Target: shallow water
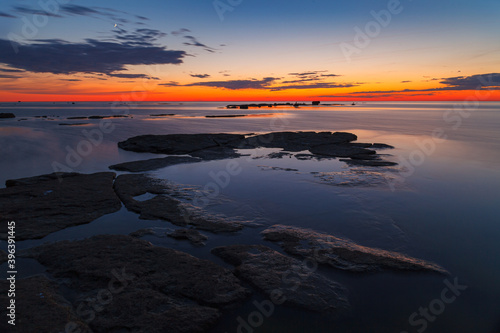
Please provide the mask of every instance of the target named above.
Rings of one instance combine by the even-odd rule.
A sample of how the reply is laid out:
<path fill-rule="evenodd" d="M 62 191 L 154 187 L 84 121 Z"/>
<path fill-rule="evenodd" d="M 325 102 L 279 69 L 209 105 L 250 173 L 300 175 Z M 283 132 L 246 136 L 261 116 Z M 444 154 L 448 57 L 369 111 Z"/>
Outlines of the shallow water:
<path fill-rule="evenodd" d="M 347 318 L 336 319 L 280 306 L 257 327 L 249 327 L 256 332 L 416 332 L 424 327 L 424 321 L 410 323 L 409 316 L 441 297 L 445 279 L 457 280 L 468 288 L 432 320 L 426 320 L 426 332 L 498 332 L 500 328 L 500 287 L 497 282 L 500 275 L 500 213 L 500 103 L 480 103 L 478 107 L 463 109 L 459 103 L 365 103 L 356 105 L 268 109 L 230 110 L 217 108 L 229 103 L 145 103 L 115 106 L 108 103 L 0 103 L 0 112 L 14 112 L 17 119 L 0 119 L 0 181 L 60 171 L 92 172 L 105 171 L 109 165 L 159 156 L 128 152 L 118 149 L 117 142 L 136 135 L 151 134 L 225 132 L 246 133 L 305 130 L 347 131 L 357 134 L 360 142 L 380 142 L 396 146 L 394 150 L 380 150 L 385 159 L 398 162 L 395 168 L 350 167 L 336 159 L 300 160 L 294 157 L 266 158 L 277 149 L 260 149 L 240 152 L 250 154 L 234 160 L 242 171 L 226 180 L 222 175 L 229 161 L 216 161 L 174 166 L 150 172 L 153 176 L 194 186 L 203 193 L 204 208 L 212 212 L 252 221 L 262 226 L 250 226 L 235 235 L 209 235 L 207 247 L 195 248 L 186 242 L 152 236 L 143 237 L 155 244 L 173 247 L 227 266 L 208 252 L 214 246 L 238 243 L 262 243 L 279 250 L 275 245 L 262 241 L 259 233 L 264 226 L 278 223 L 303 227 L 348 238 L 363 245 L 404 252 L 408 255 L 436 262 L 451 272 L 449 277 L 430 274 L 400 273 L 355 274 L 322 268 L 318 270 L 343 284 L 349 289 L 352 312 Z M 138 216 L 123 209 L 88 224 L 62 230 L 39 240 L 19 242 L 19 248 L 35 246 L 46 241 L 81 238 L 100 233 L 127 234 L 142 227 L 177 228 L 166 222 L 138 220 Z M 238 310 L 229 310 L 214 332 L 237 332 L 242 321 L 257 310 L 252 301 L 266 299 L 257 293 Z M 208 115 L 277 113 L 273 116 L 234 118 L 204 118 Z M 128 115 L 128 118 L 66 120 L 67 116 Z M 26 260 L 24 276 L 41 270 Z M 84 126 L 59 126 L 59 123 L 90 123 Z M 173 117 L 151 117 L 150 114 L 177 114 Z"/>

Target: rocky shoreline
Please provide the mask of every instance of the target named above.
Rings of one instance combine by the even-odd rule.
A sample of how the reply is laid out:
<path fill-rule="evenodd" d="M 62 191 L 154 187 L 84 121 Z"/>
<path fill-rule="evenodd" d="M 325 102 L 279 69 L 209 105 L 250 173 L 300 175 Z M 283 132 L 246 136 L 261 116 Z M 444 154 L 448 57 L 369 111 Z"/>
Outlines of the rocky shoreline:
<path fill-rule="evenodd" d="M 126 150 L 172 155 L 162 158 L 118 164 L 109 168 L 133 173 L 117 175 L 111 171 L 91 174 L 57 173 L 7 181 L 6 188 L 0 189 L 0 210 L 4 213 L 1 223 L 0 238 L 6 239 L 8 220 L 16 220 L 16 235 L 18 240 L 39 239 L 59 230 L 91 222 L 102 216 L 116 212 L 123 207 L 145 220 L 161 220 L 180 229 L 160 234 L 147 226 L 129 235 L 99 235 L 84 239 L 49 243 L 19 251 L 18 256 L 36 260 L 46 269 L 45 274 L 18 279 L 19 325 L 25 331 L 136 332 L 203 332 L 214 326 L 227 310 L 239 307 L 252 295 L 263 295 L 277 305 L 289 306 L 330 315 L 341 315 L 350 311 L 349 294 L 345 286 L 304 265 L 305 259 L 329 269 L 364 274 L 385 270 L 437 274 L 447 274 L 446 270 L 437 264 L 394 252 L 362 246 L 349 240 L 311 230 L 282 225 L 259 226 L 263 244 L 239 244 L 211 247 L 210 235 L 237 235 L 245 231 L 248 221 L 238 221 L 226 216 L 212 214 L 179 191 L 176 185 L 141 172 L 178 164 L 241 157 L 242 150 L 260 147 L 283 149 L 274 159 L 309 150 L 308 158 L 347 158 L 352 161 L 385 163 L 377 153 L 377 149 L 391 149 L 386 144 L 354 143 L 357 138 L 354 134 L 338 132 L 281 132 L 261 134 L 212 134 L 145 136 L 134 137 L 119 143 L 119 147 Z M 212 256 L 214 260 L 201 259 L 177 249 L 153 245 L 142 238 L 155 235 L 189 242 Z M 7 281 L 0 281 L 0 303 L 6 305 L 8 285 Z M 298 285 L 290 282 L 289 276 L 300 278 Z M 230 268 L 216 263 L 217 257 L 223 260 Z M 0 262 L 7 260 L 5 252 L 0 252 Z M 0 330 L 7 331 L 6 322 L 1 321 Z M 1 315 L 6 316 L 6 306 L 2 306 Z"/>

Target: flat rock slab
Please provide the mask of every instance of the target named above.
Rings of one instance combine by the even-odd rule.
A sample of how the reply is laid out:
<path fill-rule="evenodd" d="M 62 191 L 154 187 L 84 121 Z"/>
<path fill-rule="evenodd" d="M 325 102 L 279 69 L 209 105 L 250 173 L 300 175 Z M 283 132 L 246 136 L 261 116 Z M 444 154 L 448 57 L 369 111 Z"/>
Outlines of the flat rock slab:
<path fill-rule="evenodd" d="M 289 257 L 262 245 L 232 245 L 212 249 L 212 253 L 218 256 L 227 262 L 235 266 L 235 274 L 248 282 L 269 297 L 274 304 L 285 304 L 323 313 L 337 313 L 348 308 L 347 291 L 343 286 L 317 273 L 305 263 Z"/>
<path fill-rule="evenodd" d="M 138 172 L 142 172 L 154 170 L 174 165 L 192 163 L 196 163 L 201 161 L 202 159 L 185 156 L 168 156 L 163 158 L 157 158 L 153 159 L 128 162 L 123 163 L 109 166 L 109 169 L 119 171 Z"/>
<path fill-rule="evenodd" d="M 223 146 L 226 146 L 231 143 L 235 144 L 245 138 L 244 135 L 232 134 L 173 134 L 169 135 L 145 135 L 133 137 L 118 143 L 118 146 L 122 149 L 137 152 L 146 152 L 164 154 L 188 154 L 199 150 Z"/>
<path fill-rule="evenodd" d="M 140 214 L 140 218 L 145 219 L 162 219 L 171 222 L 172 224 L 184 227 L 190 225 L 197 229 L 215 232 L 234 232 L 242 229 L 244 227 L 239 223 L 230 221 L 218 216 L 214 216 L 190 204 L 173 197 L 173 191 L 167 183 L 150 178 L 143 174 L 129 174 L 118 176 L 114 184 L 115 191 L 126 207 L 128 209 Z M 149 200 L 141 201 L 136 200 L 133 198 L 147 193 L 157 195 Z"/>
<path fill-rule="evenodd" d="M 205 242 L 208 238 L 208 237 L 193 229 L 178 229 L 173 232 L 168 234 L 169 237 L 180 240 L 189 240 L 192 244 L 197 246 L 201 246 L 205 245 L 204 240 Z"/>
<path fill-rule="evenodd" d="M 263 134 L 250 137 L 245 140 L 245 144 L 252 147 L 282 148 L 288 151 L 300 151 L 308 149 L 315 146 L 329 144 L 345 144 L 357 140 L 357 136 L 353 134 L 344 132 L 275 132 L 271 133 Z"/>
<path fill-rule="evenodd" d="M 249 295 L 249 290 L 241 286 L 240 282 L 231 271 L 206 260 L 202 260 L 185 253 L 171 249 L 154 246 L 148 242 L 128 236 L 118 235 L 105 235 L 72 242 L 66 241 L 48 244 L 23 251 L 22 256 L 34 258 L 44 265 L 57 282 L 63 284 L 73 309 L 79 309 L 80 320 L 85 322 L 95 332 L 202 332 L 211 327 L 220 316 L 220 308 L 241 302 Z"/>
<path fill-rule="evenodd" d="M 104 215 L 118 211 L 121 207 L 121 202 L 113 190 L 113 181 L 116 174 L 109 172 L 92 174 L 58 173 L 14 180 L 8 180 L 6 184 L 7 188 L 0 189 L 0 210 L 2 214 L 0 238 L 6 239 L 8 221 L 16 221 L 16 239 L 20 240 L 41 238 L 53 232 L 72 226 L 88 223 Z"/>
<path fill-rule="evenodd" d="M 66 327 L 72 327 L 72 331 L 88 332 L 89 328 L 85 322 L 77 316 L 73 307 L 69 301 L 63 297 L 58 284 L 41 275 L 16 280 L 15 296 L 16 314 L 15 326 L 10 325 L 7 321 L 11 319 L 6 315 L 10 312 L 7 308 L 10 301 L 8 297 L 8 293 L 10 286 L 9 281 L 4 280 L 0 281 L 0 299 L 2 320 L 0 322 L 0 332 L 64 332 Z"/>
<path fill-rule="evenodd" d="M 359 272 L 374 271 L 385 269 L 409 271 L 431 271 L 446 274 L 448 273 L 445 269 L 434 263 L 410 257 L 400 253 L 362 246 L 346 239 L 342 239 L 331 235 L 319 233 L 312 230 L 282 225 L 274 225 L 262 232 L 264 239 L 269 241 L 278 242 L 286 252 L 295 255 L 306 258 L 313 258 L 318 262 L 340 269 Z"/>
<path fill-rule="evenodd" d="M 276 132 L 256 135 L 252 134 L 243 135 L 233 134 L 185 134 L 163 135 L 144 135 L 130 138 L 117 144 L 120 148 L 131 151 L 167 154 L 187 154 L 205 160 L 212 160 L 234 158 L 242 156 L 236 149 L 253 149 L 261 147 L 270 148 L 280 148 L 286 151 L 293 152 L 308 150 L 317 157 L 350 157 L 359 160 L 372 160 L 371 154 L 377 157 L 375 149 L 392 148 L 392 146 L 378 143 L 352 143 L 358 138 L 355 134 L 343 132 Z M 158 159 L 144 162 L 145 168 L 138 161 L 132 166 L 137 170 L 151 170 L 150 166 L 162 161 Z M 391 162 L 385 163 L 370 163 L 371 166 L 395 165 Z M 116 165 L 110 168 L 116 169 Z"/>

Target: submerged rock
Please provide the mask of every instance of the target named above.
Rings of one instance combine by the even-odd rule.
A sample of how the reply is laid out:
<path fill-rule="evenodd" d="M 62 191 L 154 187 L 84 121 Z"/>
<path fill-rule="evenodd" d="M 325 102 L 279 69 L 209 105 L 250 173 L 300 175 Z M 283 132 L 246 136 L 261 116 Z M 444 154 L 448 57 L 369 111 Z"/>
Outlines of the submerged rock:
<path fill-rule="evenodd" d="M 382 166 L 395 166 L 398 164 L 395 162 L 378 160 L 370 159 L 361 159 L 353 157 L 350 158 L 352 159 L 340 159 L 340 161 L 345 162 L 352 165 L 371 166 L 375 167 Z"/>
<path fill-rule="evenodd" d="M 162 158 L 157 158 L 153 159 L 128 162 L 123 163 L 109 166 L 110 169 L 118 171 L 139 172 L 149 171 L 158 169 L 174 165 L 192 163 L 200 162 L 202 159 L 185 156 L 169 156 Z"/>
<path fill-rule="evenodd" d="M 15 302 L 17 314 L 14 327 L 6 322 L 9 320 L 7 306 L 10 301 L 8 297 L 10 286 L 10 281 L 0 281 L 0 302 L 3 306 L 0 312 L 2 319 L 0 322 L 0 332 L 65 332 L 66 327 L 71 327 L 71 332 L 89 332 L 89 328 L 85 322 L 77 316 L 76 311 L 68 300 L 62 296 L 59 285 L 42 275 L 38 275 L 23 279 L 16 280 Z"/>
<path fill-rule="evenodd" d="M 14 180 L 6 180 L 6 188 L 0 190 L 0 210 L 2 214 L 0 237 L 6 239 L 7 221 L 16 221 L 16 240 L 41 238 L 53 232 L 72 226 L 88 223 L 104 215 L 118 211 L 121 207 L 121 202 L 113 190 L 113 180 L 116 174 L 109 172 L 90 174 L 66 173 L 56 173 Z"/>
<path fill-rule="evenodd" d="M 262 232 L 265 240 L 280 243 L 281 247 L 288 253 L 306 258 L 312 258 L 318 262 L 340 269 L 359 272 L 374 271 L 385 269 L 420 271 L 432 271 L 445 274 L 448 273 L 445 269 L 434 263 L 410 257 L 400 253 L 362 246 L 346 239 L 342 239 L 331 235 L 319 233 L 311 230 L 291 226 L 279 225 L 275 225 Z"/>
<path fill-rule="evenodd" d="M 234 232 L 242 229 L 243 227 L 240 223 L 232 222 L 218 216 L 213 216 L 205 212 L 190 204 L 184 202 L 172 196 L 173 190 L 169 185 L 164 182 L 150 178 L 143 174 L 128 174 L 117 177 L 114 186 L 116 192 L 126 207 L 128 209 L 140 214 L 140 218 L 145 219 L 161 219 L 166 220 L 175 225 L 182 226 L 186 226 L 191 225 L 197 229 L 206 230 L 213 232 Z M 156 194 L 156 196 L 148 200 L 142 201 L 136 200 L 133 198 L 147 193 Z"/>
<path fill-rule="evenodd" d="M 205 242 L 208 238 L 208 237 L 193 229 L 178 229 L 173 232 L 168 234 L 168 236 L 173 238 L 176 239 L 184 239 L 188 240 L 194 245 L 200 246 L 205 245 L 204 240 Z"/>
<path fill-rule="evenodd" d="M 202 260 L 185 253 L 167 248 L 153 246 L 148 242 L 128 236 L 116 235 L 105 235 L 72 242 L 66 241 L 48 244 L 24 251 L 23 256 L 34 258 L 46 267 L 47 271 L 60 283 L 64 285 L 65 294 L 70 295 L 73 309 L 79 309 L 80 321 L 87 321 L 88 326 L 95 332 L 202 332 L 211 327 L 221 315 L 219 308 L 241 302 L 248 296 L 249 292 L 230 271 L 207 260 Z M 64 326 L 51 328 L 63 330 Z M 35 302 L 29 298 L 26 302 Z"/>
<path fill-rule="evenodd" d="M 317 312 L 334 313 L 348 308 L 347 291 L 343 286 L 317 273 L 305 263 L 281 254 L 263 245 L 232 245 L 212 249 L 212 253 L 218 256 L 227 262 L 235 266 L 235 274 L 248 282 L 269 297 L 273 303 L 295 306 Z"/>

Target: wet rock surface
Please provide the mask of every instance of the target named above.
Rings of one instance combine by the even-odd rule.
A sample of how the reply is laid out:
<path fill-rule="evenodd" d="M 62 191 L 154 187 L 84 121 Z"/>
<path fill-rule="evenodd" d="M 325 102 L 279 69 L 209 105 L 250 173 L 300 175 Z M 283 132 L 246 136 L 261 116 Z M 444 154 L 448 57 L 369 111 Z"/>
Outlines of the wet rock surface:
<path fill-rule="evenodd" d="M 16 311 L 16 315 L 15 326 L 8 324 L 7 320 L 9 320 L 7 307 L 10 301 L 8 297 L 8 293 L 10 286 L 9 281 L 0 281 L 0 299 L 2 320 L 0 322 L 0 332 L 64 332 L 67 325 L 75 331 L 88 332 L 89 328 L 85 322 L 75 314 L 75 310 L 67 299 L 63 297 L 58 284 L 41 275 L 16 280 L 16 295 L 15 299 Z"/>
<path fill-rule="evenodd" d="M 16 116 L 12 113 L 0 113 L 0 119 L 2 119 L 15 118 Z"/>
<path fill-rule="evenodd" d="M 115 191 L 126 207 L 128 209 L 140 214 L 140 218 L 145 219 L 162 219 L 170 222 L 175 225 L 182 226 L 192 226 L 197 229 L 206 230 L 213 232 L 234 232 L 242 229 L 244 227 L 239 223 L 230 221 L 221 217 L 212 215 L 190 204 L 173 197 L 174 191 L 167 183 L 150 178 L 143 174 L 128 174 L 117 177 L 114 185 Z M 142 201 L 136 200 L 133 198 L 147 193 L 156 194 L 156 196 L 148 200 Z"/>
<path fill-rule="evenodd" d="M 196 163 L 202 160 L 198 158 L 189 157 L 185 156 L 168 156 L 163 158 L 157 158 L 153 159 L 128 162 L 123 163 L 109 166 L 110 169 L 118 171 L 139 172 L 149 171 L 158 169 L 174 165 L 192 163 Z"/>
<path fill-rule="evenodd" d="M 249 292 L 230 271 L 206 260 L 202 260 L 185 253 L 167 248 L 153 246 L 148 242 L 128 236 L 98 236 L 73 242 L 65 241 L 43 245 L 32 249 L 24 250 L 22 256 L 34 258 L 46 267 L 47 271 L 64 289 L 73 309 L 76 309 L 81 321 L 85 321 L 94 332 L 202 332 L 212 326 L 220 316 L 220 308 L 241 302 L 248 296 Z M 52 322 L 52 329 L 56 328 Z"/>
<path fill-rule="evenodd" d="M 208 237 L 193 229 L 178 229 L 173 232 L 168 234 L 169 237 L 180 240 L 186 240 L 190 241 L 193 245 L 200 246 L 202 246 L 206 244 L 204 243 L 208 238 Z"/>
<path fill-rule="evenodd" d="M 199 150 L 229 145 L 230 143 L 235 144 L 244 139 L 244 135 L 232 134 L 172 134 L 170 135 L 145 135 L 133 137 L 118 143 L 118 146 L 122 149 L 137 152 L 145 152 L 165 154 L 188 154 Z"/>
<path fill-rule="evenodd" d="M 235 134 L 185 134 L 163 135 L 144 135 L 130 138 L 117 144 L 121 149 L 137 152 L 143 152 L 169 154 L 186 154 L 206 160 L 212 160 L 242 157 L 243 155 L 235 149 L 282 148 L 283 152 L 272 153 L 268 158 L 281 158 L 292 155 L 286 152 L 299 152 L 309 150 L 313 155 L 302 154 L 298 159 L 309 159 L 314 157 L 318 159 L 327 157 L 332 158 L 340 157 L 356 159 L 356 161 L 344 160 L 353 164 L 375 166 L 384 166 L 395 165 L 396 163 L 383 161 L 373 162 L 355 162 L 359 161 L 372 160 L 379 157 L 374 149 L 392 148 L 392 146 L 378 143 L 353 143 L 357 138 L 355 134 L 343 132 L 272 132 L 274 133 L 241 135 Z M 153 162 L 145 162 L 148 166 Z M 151 169 L 141 168 L 145 171 Z M 137 161 L 135 165 L 140 165 Z"/>
<path fill-rule="evenodd" d="M 335 313 L 348 308 L 347 291 L 343 286 L 313 271 L 305 264 L 262 245 L 232 245 L 212 249 L 212 253 L 218 256 L 227 262 L 235 266 L 235 274 L 248 282 L 266 295 L 273 303 L 294 306 L 318 312 Z"/>
<path fill-rule="evenodd" d="M 121 202 L 113 190 L 113 181 L 116 174 L 109 172 L 91 174 L 59 173 L 6 181 L 7 188 L 0 189 L 0 210 L 2 214 L 0 237 L 5 239 L 7 231 L 7 221 L 16 221 L 16 240 L 41 238 L 53 232 L 72 226 L 88 223 L 104 215 L 118 211 L 121 207 Z"/>
<path fill-rule="evenodd" d="M 345 270 L 358 272 L 377 271 L 385 269 L 408 271 L 430 271 L 447 274 L 445 269 L 434 263 L 410 257 L 400 253 L 362 246 L 355 243 L 349 240 L 336 237 L 331 235 L 319 233 L 312 230 L 282 225 L 275 225 L 262 232 L 265 240 L 279 243 L 286 252 L 294 255 L 306 258 L 313 258 L 318 262 L 337 268 Z"/>

